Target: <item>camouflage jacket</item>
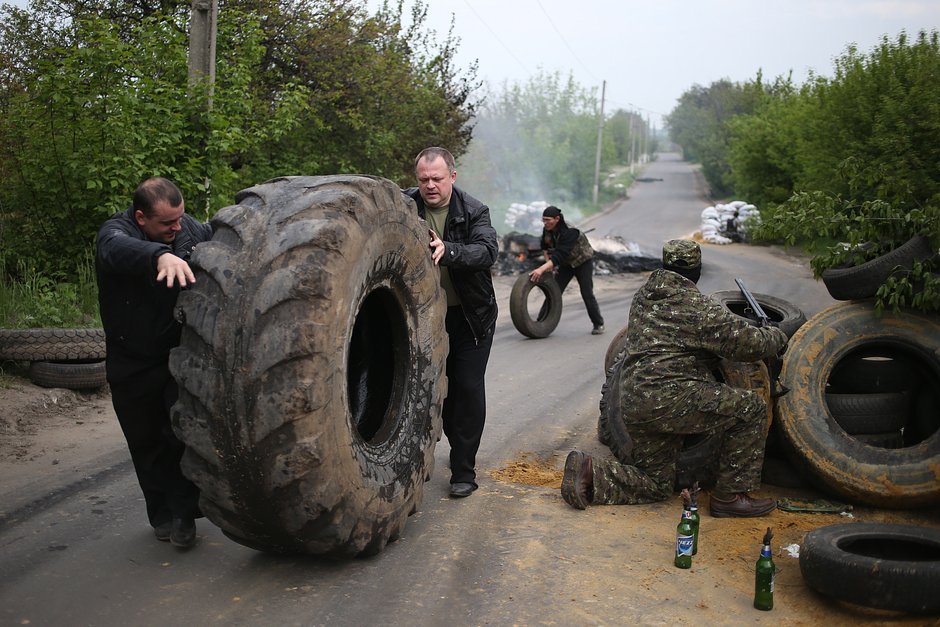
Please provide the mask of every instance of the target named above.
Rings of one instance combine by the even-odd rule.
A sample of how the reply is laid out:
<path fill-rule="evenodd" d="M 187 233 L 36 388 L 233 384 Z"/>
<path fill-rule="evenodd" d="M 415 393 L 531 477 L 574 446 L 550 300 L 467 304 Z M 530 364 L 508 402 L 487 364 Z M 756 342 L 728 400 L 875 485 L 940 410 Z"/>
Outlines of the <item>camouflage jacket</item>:
<path fill-rule="evenodd" d="M 721 358 L 745 362 L 757 361 L 775 355 L 785 346 L 788 337 L 775 327 L 762 328 L 749 324 L 716 301 L 701 293 L 693 282 L 671 271 L 660 269 L 653 272 L 644 286 L 635 294 L 630 311 L 626 344 L 629 354 L 622 370 L 622 398 L 624 413 L 635 419 L 654 419 L 674 412 L 675 408 L 696 404 L 691 396 L 702 392 L 703 384 L 714 385 L 714 372 Z"/>

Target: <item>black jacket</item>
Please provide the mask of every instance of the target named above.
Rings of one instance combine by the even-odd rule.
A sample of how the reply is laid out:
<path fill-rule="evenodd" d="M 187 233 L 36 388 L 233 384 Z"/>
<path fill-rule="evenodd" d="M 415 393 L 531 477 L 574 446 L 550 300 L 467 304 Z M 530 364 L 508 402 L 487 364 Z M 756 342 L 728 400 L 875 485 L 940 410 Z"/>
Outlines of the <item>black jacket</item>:
<path fill-rule="evenodd" d="M 497 258 L 498 248 L 496 231 L 491 225 L 488 206 L 454 186 L 449 206 L 445 229 L 440 236 L 445 245 L 445 252 L 438 264 L 447 267 L 455 290 L 460 300 L 465 315 L 478 342 L 493 332 L 498 312 L 490 269 Z M 419 216 L 425 218 L 425 206 L 418 188 L 409 188 L 403 192 L 415 201 Z"/>
<path fill-rule="evenodd" d="M 134 219 L 134 209 L 130 208 L 111 217 L 100 227 L 97 238 L 96 267 L 100 311 L 106 339 L 107 363 L 107 380 L 114 382 L 124 381 L 146 368 L 166 362 L 170 350 L 180 342 L 181 324 L 174 319 L 174 309 L 179 289 L 178 285 L 168 289 L 165 282 L 156 283 L 156 261 L 158 256 L 167 251 L 188 260 L 196 244 L 212 238 L 212 227 L 201 223 L 185 213 L 181 220 L 181 228 L 172 245 L 148 240 Z"/>
<path fill-rule="evenodd" d="M 578 229 L 569 226 L 560 221 L 553 231 L 543 230 L 541 241 L 541 248 L 546 251 L 553 264 L 556 269 L 567 263 L 570 256 L 578 240 L 580 233 Z"/>

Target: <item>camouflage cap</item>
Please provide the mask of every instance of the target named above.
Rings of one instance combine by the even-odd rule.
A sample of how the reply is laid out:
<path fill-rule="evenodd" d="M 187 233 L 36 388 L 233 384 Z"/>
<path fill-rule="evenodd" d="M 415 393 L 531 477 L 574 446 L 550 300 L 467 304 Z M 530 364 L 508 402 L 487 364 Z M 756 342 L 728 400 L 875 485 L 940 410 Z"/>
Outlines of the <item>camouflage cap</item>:
<path fill-rule="evenodd" d="M 664 244 L 662 258 L 664 266 L 668 266 L 684 268 L 696 268 L 701 266 L 701 250 L 699 246 L 696 242 L 689 240 L 676 239 L 668 241 Z"/>

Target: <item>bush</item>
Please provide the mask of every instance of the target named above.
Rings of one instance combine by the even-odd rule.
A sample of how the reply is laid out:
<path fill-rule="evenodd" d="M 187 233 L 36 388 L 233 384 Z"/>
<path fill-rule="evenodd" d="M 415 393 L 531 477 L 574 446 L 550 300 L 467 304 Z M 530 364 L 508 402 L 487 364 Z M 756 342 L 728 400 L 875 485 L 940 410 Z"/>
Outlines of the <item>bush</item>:
<path fill-rule="evenodd" d="M 97 292 L 92 255 L 89 251 L 79 265 L 76 279 L 68 280 L 61 276 L 45 275 L 22 259 L 18 260 L 16 277 L 0 275 L 0 328 L 21 328 L 66 327 L 70 328 L 101 327 L 98 309 Z M 0 256 L 0 267 L 3 267 L 3 260 Z"/>

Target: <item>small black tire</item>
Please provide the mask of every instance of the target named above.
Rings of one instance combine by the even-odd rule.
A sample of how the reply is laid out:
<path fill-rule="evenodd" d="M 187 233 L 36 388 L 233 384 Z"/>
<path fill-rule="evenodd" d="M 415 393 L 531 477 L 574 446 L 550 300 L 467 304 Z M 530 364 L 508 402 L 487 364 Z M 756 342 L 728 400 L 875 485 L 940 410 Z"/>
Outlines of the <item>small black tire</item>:
<path fill-rule="evenodd" d="M 627 352 L 623 350 L 618 356 L 612 365 L 607 371 L 607 375 L 601 390 L 601 397 L 599 403 L 599 415 L 597 427 L 598 440 L 609 448 L 614 457 L 623 464 L 632 465 L 633 461 L 633 442 L 622 416 L 620 375 Z"/>
<path fill-rule="evenodd" d="M 531 281 L 527 273 L 522 273 L 518 277 L 512 288 L 510 296 L 510 315 L 514 326 L 522 335 L 534 339 L 539 339 L 547 337 L 554 331 L 560 320 L 562 313 L 562 292 L 552 273 L 543 273 L 538 282 Z M 529 295 L 534 287 L 543 293 L 545 300 L 542 310 L 534 319 L 529 312 L 528 303 Z"/>
<path fill-rule="evenodd" d="M 921 614 L 932 614 L 940 611 L 940 529 L 910 525 L 871 523 L 847 523 L 820 527 L 805 534 L 800 548 L 799 563 L 803 578 L 809 587 L 824 595 L 843 601 L 867 607 Z"/>
<path fill-rule="evenodd" d="M 827 406 L 835 421 L 850 435 L 899 432 L 909 420 L 911 408 L 911 395 L 905 392 L 860 394 L 845 394 L 828 392 L 825 397 Z"/>
<path fill-rule="evenodd" d="M 821 277 L 832 298 L 839 300 L 858 300 L 875 297 L 878 289 L 891 275 L 908 273 L 915 262 L 930 259 L 934 253 L 927 237 L 919 235 L 913 237 L 902 245 L 876 258 L 859 265 L 845 268 L 828 268 L 821 273 Z"/>
<path fill-rule="evenodd" d="M 23 361 L 69 361 L 102 360 L 106 357 L 105 338 L 103 328 L 32 328 L 30 329 L 0 329 L 0 360 Z"/>
<path fill-rule="evenodd" d="M 782 331 L 790 338 L 806 321 L 806 317 L 800 308 L 785 300 L 771 295 L 752 293 L 754 297 L 761 306 L 769 319 L 777 324 Z M 736 316 L 755 326 L 760 323 L 753 315 L 746 314 L 750 309 L 748 302 L 741 292 L 737 290 L 724 290 L 712 293 L 710 297 L 718 302 Z"/>
<path fill-rule="evenodd" d="M 29 379 L 36 385 L 48 388 L 59 388 L 83 390 L 103 387 L 106 383 L 105 361 L 101 360 L 88 362 L 70 362 L 32 361 L 29 368 Z"/>

